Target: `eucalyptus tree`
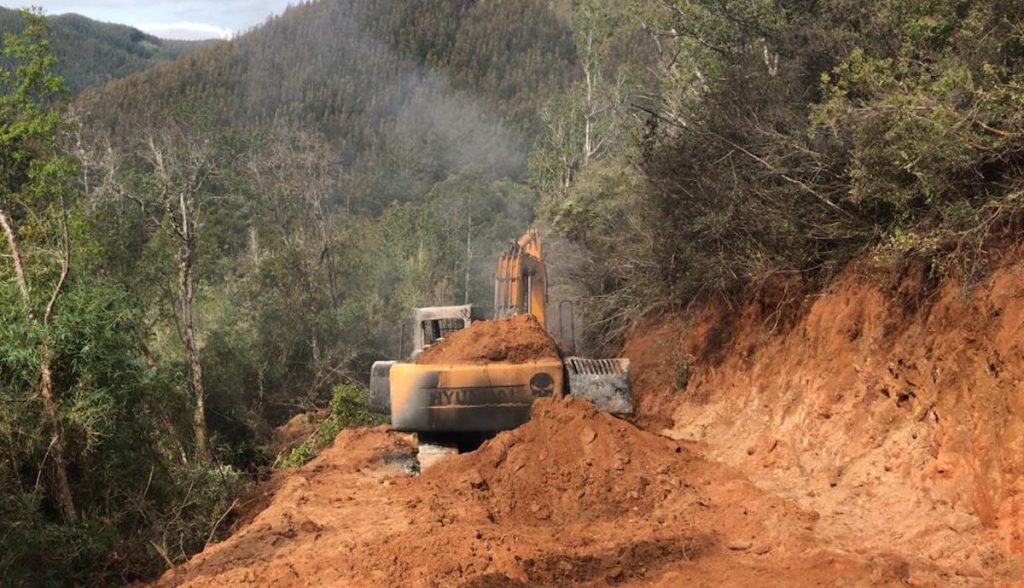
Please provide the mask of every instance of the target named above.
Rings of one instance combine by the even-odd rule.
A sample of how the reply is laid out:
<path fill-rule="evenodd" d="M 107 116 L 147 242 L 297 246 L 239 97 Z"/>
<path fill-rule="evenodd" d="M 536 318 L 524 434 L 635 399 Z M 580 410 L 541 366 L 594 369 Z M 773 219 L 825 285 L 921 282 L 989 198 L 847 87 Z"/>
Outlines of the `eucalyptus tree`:
<path fill-rule="evenodd" d="M 52 339 L 50 327 L 71 275 L 72 245 L 69 227 L 69 211 L 75 194 L 71 186 L 76 164 L 60 149 L 59 137 L 68 128 L 57 104 L 64 91 L 63 81 L 51 71 L 55 62 L 46 39 L 46 26 L 43 17 L 36 12 L 22 11 L 27 26 L 20 35 L 8 35 L 4 40 L 3 57 L 13 63 L 13 69 L 0 69 L 0 223 L 8 251 L 0 276 L 5 285 L 16 284 L 22 313 L 35 344 L 35 356 L 29 361 L 35 368 L 42 415 L 49 437 L 47 452 L 53 464 L 53 491 L 65 520 L 75 522 L 78 517 L 69 479 L 65 436 L 55 383 L 53 366 L 56 343 Z"/>
<path fill-rule="evenodd" d="M 166 245 L 176 276 L 172 314 L 188 367 L 188 384 L 193 407 L 194 458 L 202 462 L 212 459 L 206 415 L 206 390 L 203 373 L 201 326 L 198 300 L 200 283 L 199 266 L 202 245 L 209 236 L 213 241 L 211 217 L 220 209 L 231 207 L 239 192 L 233 181 L 234 161 L 240 150 L 232 134 L 217 129 L 206 112 L 183 103 L 172 116 L 152 118 L 134 131 L 134 140 L 116 149 L 108 145 L 106 155 L 95 158 L 103 168 L 101 186 L 96 189 L 104 198 L 121 199 L 135 204 L 143 218 L 150 243 Z"/>

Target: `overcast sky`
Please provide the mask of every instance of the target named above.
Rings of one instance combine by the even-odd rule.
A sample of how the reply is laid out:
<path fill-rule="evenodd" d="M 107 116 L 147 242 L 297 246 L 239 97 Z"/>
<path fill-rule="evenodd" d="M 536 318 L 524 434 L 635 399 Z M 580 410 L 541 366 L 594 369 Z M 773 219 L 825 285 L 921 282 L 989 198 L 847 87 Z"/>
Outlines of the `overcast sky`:
<path fill-rule="evenodd" d="M 218 1 L 182 0 L 0 0 L 0 6 L 12 8 L 39 6 L 48 14 L 53 15 L 73 12 L 101 21 L 126 24 L 163 38 L 180 39 L 194 39 L 227 38 L 261 23 L 272 14 L 279 14 L 290 4 L 295 4 L 299 0 L 224 0 Z"/>

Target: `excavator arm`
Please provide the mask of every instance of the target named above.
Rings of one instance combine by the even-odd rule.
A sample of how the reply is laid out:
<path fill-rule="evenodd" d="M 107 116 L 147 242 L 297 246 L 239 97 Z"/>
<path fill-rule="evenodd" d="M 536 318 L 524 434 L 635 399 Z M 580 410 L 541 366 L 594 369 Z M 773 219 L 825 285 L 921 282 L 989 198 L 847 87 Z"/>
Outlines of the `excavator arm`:
<path fill-rule="evenodd" d="M 495 280 L 495 318 L 505 318 L 522 314 L 532 314 L 546 329 L 547 281 L 546 266 L 543 259 L 541 237 L 536 229 L 531 229 L 518 240 L 514 242 L 500 255 Z"/>

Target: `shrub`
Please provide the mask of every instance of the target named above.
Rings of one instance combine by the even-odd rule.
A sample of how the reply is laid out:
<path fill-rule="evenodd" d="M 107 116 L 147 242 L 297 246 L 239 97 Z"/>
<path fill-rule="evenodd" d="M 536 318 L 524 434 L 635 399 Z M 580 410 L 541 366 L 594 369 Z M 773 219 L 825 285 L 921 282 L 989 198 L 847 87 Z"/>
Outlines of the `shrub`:
<path fill-rule="evenodd" d="M 297 467 L 309 462 L 318 451 L 330 444 L 341 430 L 361 426 L 373 426 L 387 423 L 386 417 L 370 411 L 365 390 L 351 384 L 341 384 L 334 389 L 330 406 L 330 414 L 318 427 L 316 432 L 302 444 L 291 451 L 281 464 L 284 468 Z"/>

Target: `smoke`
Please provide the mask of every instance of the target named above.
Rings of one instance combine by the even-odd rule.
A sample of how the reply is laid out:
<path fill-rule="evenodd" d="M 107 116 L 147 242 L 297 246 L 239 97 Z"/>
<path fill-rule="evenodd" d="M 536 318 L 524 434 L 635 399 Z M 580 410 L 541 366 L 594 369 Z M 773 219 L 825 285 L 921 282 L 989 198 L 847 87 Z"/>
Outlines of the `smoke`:
<path fill-rule="evenodd" d="M 469 289 L 471 302 L 486 306 L 493 304 L 493 277 L 498 253 L 507 242 L 519 237 L 533 220 L 533 192 L 508 180 L 523 179 L 528 146 L 489 99 L 474 92 L 461 78 L 452 79 L 441 69 L 428 65 L 412 52 L 399 49 L 405 31 L 390 31 L 368 7 L 373 3 L 354 0 L 300 4 L 233 42 L 246 75 L 239 102 L 244 119 L 308 126 L 307 120 L 316 121 L 313 130 L 329 139 L 345 165 L 345 198 L 354 197 L 354 212 L 374 216 L 391 203 L 421 200 L 444 179 L 460 174 L 478 179 L 481 189 L 478 198 L 486 201 L 487 211 L 472 218 L 476 231 L 461 257 L 471 248 Z M 459 292 L 465 288 L 465 259 L 446 264 Z M 312 93 L 322 111 L 299 111 L 297 105 L 308 105 Z M 465 214 L 454 205 L 447 215 Z M 463 302 L 463 292 L 448 302 Z M 281 39 L 288 41 L 284 51 Z"/>
<path fill-rule="evenodd" d="M 330 114 L 318 130 L 331 140 L 356 175 L 372 175 L 376 170 L 358 169 L 366 160 L 379 165 L 381 153 L 400 153 L 405 172 L 412 171 L 419 177 L 408 178 L 410 197 L 452 173 L 469 173 L 492 179 L 523 176 L 526 158 L 526 142 L 506 125 L 506 121 L 489 102 L 466 87 L 458 87 L 442 72 L 421 62 L 417 56 L 393 48 L 394 40 L 381 40 L 374 19 L 380 17 L 367 11 L 367 3 L 345 0 L 337 2 L 317 2 L 296 6 L 237 40 L 246 74 L 241 102 L 248 119 L 286 118 L 303 125 L 303 118 L 322 119 L 325 112 Z M 294 112 L 293 104 L 308 104 L 311 93 L 317 93 L 321 112 Z M 288 48 L 267 40 L 287 38 Z"/>
<path fill-rule="evenodd" d="M 396 131 L 392 138 L 403 142 L 412 147 L 423 146 L 431 149 L 430 156 L 441 161 L 449 171 L 469 173 L 491 179 L 519 175 L 525 164 L 526 155 L 524 144 L 507 131 L 500 118 L 479 99 L 466 92 L 453 89 L 451 83 L 435 71 L 422 71 L 409 74 L 402 106 L 396 118 Z"/>

